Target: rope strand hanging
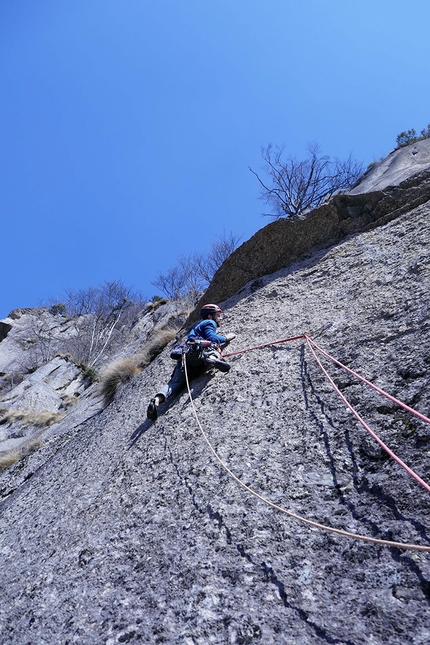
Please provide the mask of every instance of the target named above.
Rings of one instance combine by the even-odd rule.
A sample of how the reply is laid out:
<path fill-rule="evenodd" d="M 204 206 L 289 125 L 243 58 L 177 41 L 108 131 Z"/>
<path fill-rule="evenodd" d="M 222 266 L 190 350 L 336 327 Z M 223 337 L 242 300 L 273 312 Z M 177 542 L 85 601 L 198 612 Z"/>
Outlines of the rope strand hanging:
<path fill-rule="evenodd" d="M 332 361 L 388 399 L 423 421 L 430 424 L 430 418 L 420 413 L 386 392 L 343 364 L 317 345 L 309 335 L 305 333 L 304 334 L 280 340 L 270 342 L 257 346 L 252 347 L 230 354 L 225 355 L 226 357 L 238 355 L 257 349 L 268 347 L 272 345 L 299 339 L 304 338 L 317 363 L 332 386 L 360 423 L 366 430 L 389 455 L 392 458 L 428 492 L 430 492 L 430 485 L 426 482 L 399 458 L 378 436 L 367 424 L 339 390 L 315 353 L 314 348 L 315 348 Z"/>
<path fill-rule="evenodd" d="M 315 342 L 315 341 L 306 334 L 302 336 L 306 338 L 307 342 L 312 344 L 318 351 L 348 372 L 372 388 L 379 393 L 418 418 L 425 422 L 430 424 L 430 418 L 420 413 L 375 385 L 371 382 L 349 368 L 333 357 L 319 346 Z"/>
<path fill-rule="evenodd" d="M 214 457 L 226 472 L 243 488 L 249 493 L 271 507 L 290 517 L 308 525 L 314 528 L 319 529 L 342 536 L 383 546 L 393 547 L 424 552 L 430 552 L 430 546 L 426 546 L 399 542 L 375 538 L 328 526 L 304 517 L 289 510 L 273 502 L 261 495 L 246 484 L 238 477 L 233 472 L 217 453 L 204 430 L 200 421 L 191 392 L 186 363 L 185 353 L 182 358 L 185 375 L 187 389 L 195 419 L 205 441 Z M 293 338 L 278 342 L 285 342 L 305 337 L 305 335 L 301 335 Z M 270 345 L 270 342 L 264 346 Z"/>
<path fill-rule="evenodd" d="M 395 454 L 378 436 L 368 425 L 341 392 L 323 366 L 316 354 L 313 347 L 314 344 L 312 340 L 306 336 L 307 343 L 316 361 L 334 389 L 359 422 L 386 452 L 391 457 L 422 486 L 430 493 L 430 486 Z M 383 392 L 368 381 L 366 382 L 379 391 Z M 361 380 L 365 380 L 361 376 Z M 391 399 L 396 400 L 392 397 L 390 396 Z"/>

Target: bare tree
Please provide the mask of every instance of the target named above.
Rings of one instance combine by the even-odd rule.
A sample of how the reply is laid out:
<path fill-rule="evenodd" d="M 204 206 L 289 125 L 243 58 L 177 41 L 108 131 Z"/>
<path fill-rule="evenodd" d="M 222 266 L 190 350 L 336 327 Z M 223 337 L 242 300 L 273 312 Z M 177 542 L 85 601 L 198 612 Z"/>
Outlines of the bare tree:
<path fill-rule="evenodd" d="M 263 181 L 258 173 L 249 168 L 252 173 L 256 176 L 263 189 L 261 197 L 272 209 L 271 216 L 277 219 L 283 217 L 300 218 L 304 212 L 316 207 L 340 190 L 349 188 L 354 185 L 363 172 L 362 164 L 354 160 L 351 154 L 344 162 L 336 158 L 333 162 L 328 156 L 322 156 L 318 144 L 312 142 L 308 147 L 308 157 L 302 161 L 290 156 L 283 160 L 284 146 L 273 149 L 272 144 L 262 149 L 262 156 L 266 164 L 264 169 L 270 181 Z"/>
<path fill-rule="evenodd" d="M 76 359 L 87 364 L 92 367 L 96 365 L 105 353 L 114 349 L 120 345 L 124 334 L 130 327 L 143 307 L 142 297 L 123 285 L 121 281 L 106 282 L 100 287 L 90 287 L 86 290 L 76 291 L 70 290 L 66 292 L 68 297 L 67 306 L 67 312 L 75 318 L 76 335 L 68 341 L 68 350 L 74 355 Z"/>
<path fill-rule="evenodd" d="M 195 258 L 195 263 L 197 271 L 205 282 L 207 286 L 212 280 L 216 272 L 224 262 L 238 246 L 241 236 L 234 235 L 231 231 L 228 235 L 224 232 L 215 242 L 213 242 L 208 253 L 204 254 L 198 254 Z"/>
<path fill-rule="evenodd" d="M 170 300 L 178 300 L 182 298 L 185 292 L 186 281 L 186 277 L 180 259 L 177 265 L 168 269 L 166 273 L 159 272 L 152 284 L 158 288 Z"/>
<path fill-rule="evenodd" d="M 188 300 L 192 302 L 196 301 L 200 293 L 204 290 L 206 283 L 200 272 L 199 267 L 201 259 L 199 254 L 187 256 L 181 256 L 177 261 L 176 265 L 168 269 L 166 273 L 158 273 L 152 284 L 162 291 L 170 300 Z"/>
<path fill-rule="evenodd" d="M 67 303 L 57 303 L 48 308 L 33 309 L 28 323 L 17 333 L 19 345 L 25 349 L 25 361 L 22 365 L 22 372 L 33 370 L 50 361 L 57 352 L 70 353 L 77 362 L 92 367 L 98 363 L 104 355 L 109 355 L 123 345 L 124 336 L 131 328 L 146 306 L 141 295 L 124 286 L 121 281 L 105 282 L 102 286 L 76 291 L 70 290 L 66 291 Z"/>
<path fill-rule="evenodd" d="M 230 232 L 228 235 L 224 233 L 214 242 L 206 253 L 198 253 L 188 256 L 182 256 L 178 259 L 177 264 L 165 273 L 158 273 L 152 284 L 158 288 L 171 300 L 177 300 L 182 299 L 196 302 L 212 280 L 215 273 L 225 260 L 237 247 L 240 237 Z"/>

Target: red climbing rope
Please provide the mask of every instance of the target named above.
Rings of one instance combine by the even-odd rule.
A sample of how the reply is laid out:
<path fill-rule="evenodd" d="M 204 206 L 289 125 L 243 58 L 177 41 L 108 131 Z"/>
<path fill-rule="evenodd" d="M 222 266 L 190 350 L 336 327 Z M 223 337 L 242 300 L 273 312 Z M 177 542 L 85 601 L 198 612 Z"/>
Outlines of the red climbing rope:
<path fill-rule="evenodd" d="M 306 334 L 299 335 L 283 339 L 269 342 L 256 346 L 251 347 L 241 350 L 223 355 L 224 358 L 230 357 L 242 354 L 251 351 L 267 347 L 274 345 L 296 340 L 306 338 Z"/>

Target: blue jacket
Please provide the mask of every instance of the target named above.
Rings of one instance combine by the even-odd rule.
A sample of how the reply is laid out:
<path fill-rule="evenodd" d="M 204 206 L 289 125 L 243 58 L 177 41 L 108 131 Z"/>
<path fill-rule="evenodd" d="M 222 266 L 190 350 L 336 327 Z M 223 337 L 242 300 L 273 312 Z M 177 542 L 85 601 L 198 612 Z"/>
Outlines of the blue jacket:
<path fill-rule="evenodd" d="M 202 338 L 218 344 L 222 344 L 227 341 L 226 337 L 216 333 L 217 327 L 216 322 L 211 319 L 205 319 L 196 325 L 191 331 L 188 336 L 188 339 L 198 338 Z"/>

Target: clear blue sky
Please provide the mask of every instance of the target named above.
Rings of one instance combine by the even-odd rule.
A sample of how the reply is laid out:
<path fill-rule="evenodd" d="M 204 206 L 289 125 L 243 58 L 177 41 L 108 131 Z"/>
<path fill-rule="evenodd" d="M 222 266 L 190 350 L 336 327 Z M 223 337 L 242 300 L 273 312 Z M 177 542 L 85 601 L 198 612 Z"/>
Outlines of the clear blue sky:
<path fill-rule="evenodd" d="M 366 165 L 393 150 L 398 132 L 411 128 L 420 130 L 430 124 L 430 3 L 426 0 L 300 0 L 3 0 L 0 4 L 0 89 L 1 157 L 0 182 L 1 256 L 0 319 L 14 308 L 35 306 L 61 296 L 65 288 L 79 289 L 117 279 L 151 297 L 158 290 L 151 285 L 157 273 L 166 271 L 180 256 L 207 249 L 219 234 L 232 232 L 246 240 L 270 220 L 261 216 L 266 207 L 259 199 L 259 185 L 247 168 L 262 169 L 261 146 L 283 143 L 290 154 L 304 157 L 308 141 L 317 141 L 326 155 L 344 158 L 351 152 Z"/>

